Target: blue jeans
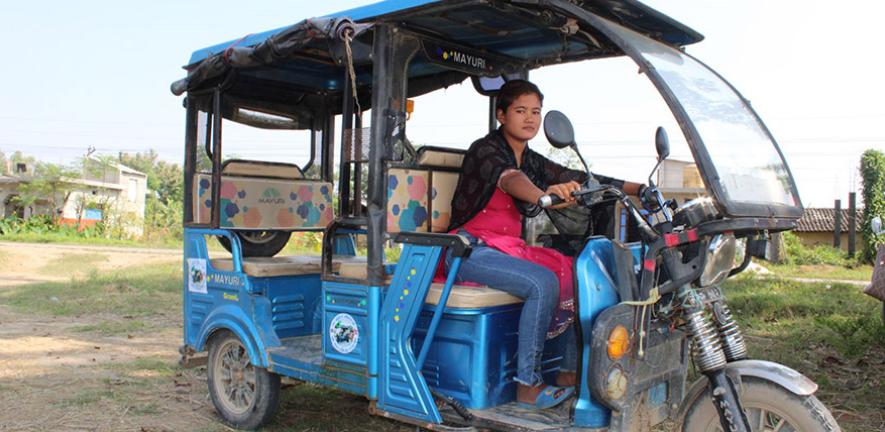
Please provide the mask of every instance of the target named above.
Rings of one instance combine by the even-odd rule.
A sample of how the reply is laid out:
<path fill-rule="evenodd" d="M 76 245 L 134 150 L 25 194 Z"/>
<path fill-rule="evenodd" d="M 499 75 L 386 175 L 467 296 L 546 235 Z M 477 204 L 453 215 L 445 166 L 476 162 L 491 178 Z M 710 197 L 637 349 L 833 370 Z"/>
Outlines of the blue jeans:
<path fill-rule="evenodd" d="M 519 258 L 513 257 L 483 244 L 464 230 L 460 230 L 459 234 L 465 236 L 473 247 L 471 255 L 462 261 L 455 282 L 468 281 L 485 285 L 495 289 L 507 292 L 525 300 L 519 322 L 517 365 L 516 381 L 526 385 L 534 386 L 542 383 L 541 370 L 541 361 L 547 330 L 558 302 L 559 294 L 559 283 L 555 274 L 545 267 Z M 570 327 L 561 337 L 569 337 L 568 344 L 572 348 L 566 350 L 566 359 L 563 363 L 563 369 L 575 370 L 574 334 Z M 450 251 L 446 255 L 446 269 L 450 268 L 452 257 Z"/>

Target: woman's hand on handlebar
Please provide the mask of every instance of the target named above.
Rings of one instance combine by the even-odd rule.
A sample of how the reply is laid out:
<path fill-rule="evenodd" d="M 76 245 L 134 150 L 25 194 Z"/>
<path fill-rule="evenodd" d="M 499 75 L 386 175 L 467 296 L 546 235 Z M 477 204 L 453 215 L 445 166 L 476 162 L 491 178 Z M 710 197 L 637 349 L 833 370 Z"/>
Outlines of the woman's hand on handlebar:
<path fill-rule="evenodd" d="M 545 192 L 545 194 L 558 196 L 563 199 L 563 203 L 549 207 L 554 209 L 567 207 L 575 203 L 575 198 L 572 193 L 581 189 L 581 185 L 574 181 L 569 181 L 571 182 L 562 183 L 549 186 Z"/>

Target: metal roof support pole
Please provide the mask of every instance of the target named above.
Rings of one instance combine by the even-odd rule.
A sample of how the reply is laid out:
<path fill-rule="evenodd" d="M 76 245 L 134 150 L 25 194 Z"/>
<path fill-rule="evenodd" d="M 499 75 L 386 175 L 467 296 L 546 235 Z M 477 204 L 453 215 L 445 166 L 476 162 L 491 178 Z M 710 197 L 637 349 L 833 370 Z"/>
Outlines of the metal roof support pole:
<path fill-rule="evenodd" d="M 383 244 L 386 220 L 384 160 L 389 151 L 389 133 L 385 130 L 387 111 L 391 108 L 394 90 L 394 84 L 391 72 L 393 68 L 393 34 L 391 26 L 386 24 L 376 25 L 374 32 L 373 63 L 372 123 L 369 156 L 368 212 L 367 228 L 368 246 L 367 254 L 368 280 L 370 285 L 379 286 L 383 284 L 384 277 L 383 260 Z"/>
<path fill-rule="evenodd" d="M 184 173 L 183 220 L 185 225 L 189 224 L 193 222 L 193 183 L 196 170 L 197 134 L 199 117 L 195 102 L 190 98 L 185 98 L 186 110 L 185 148 L 183 165 Z"/>
<path fill-rule="evenodd" d="M 392 159 L 395 140 L 404 136 L 403 132 L 405 115 L 408 64 L 421 47 L 419 41 L 413 37 L 404 34 L 391 24 L 379 23 L 374 28 L 371 135 L 369 157 L 367 234 L 368 238 L 368 280 L 371 286 L 379 286 L 384 284 L 383 245 L 385 239 L 386 217 L 387 183 L 384 162 Z"/>
<path fill-rule="evenodd" d="M 342 91 L 342 98 L 343 102 L 342 113 L 341 138 L 342 150 L 340 158 L 339 179 L 339 213 L 342 217 L 351 216 L 352 214 L 350 206 L 351 184 L 351 167 L 347 157 L 347 152 L 344 147 L 348 137 L 348 133 L 352 134 L 353 122 L 353 108 L 354 102 L 352 94 L 352 84 L 348 73 L 345 69 L 344 74 L 344 87 Z"/>
<path fill-rule="evenodd" d="M 326 111 L 322 114 L 321 139 L 321 173 L 323 181 L 329 182 L 333 182 L 333 172 L 335 143 L 334 139 L 335 123 L 335 116 Z M 342 212 L 338 215 L 344 215 Z"/>
<path fill-rule="evenodd" d="M 214 90 L 213 103 L 212 148 L 211 158 L 212 164 L 212 174 L 211 195 L 212 199 L 211 212 L 211 228 L 216 229 L 220 228 L 220 204 L 221 174 L 221 163 L 222 159 L 221 155 L 222 137 L 222 91 L 220 86 Z"/>

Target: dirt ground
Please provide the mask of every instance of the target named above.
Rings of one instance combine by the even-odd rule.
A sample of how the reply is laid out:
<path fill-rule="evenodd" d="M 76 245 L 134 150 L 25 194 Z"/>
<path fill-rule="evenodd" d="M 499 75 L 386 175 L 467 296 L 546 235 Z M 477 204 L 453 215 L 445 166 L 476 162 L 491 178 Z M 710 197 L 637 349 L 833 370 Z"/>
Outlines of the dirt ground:
<path fill-rule="evenodd" d="M 157 431 L 213 430 L 218 424 L 205 391 L 205 373 L 199 370 L 176 370 L 177 347 L 180 342 L 180 314 L 174 311 L 151 318 L 157 332 L 105 336 L 100 333 L 79 331 L 83 326 L 98 325 L 110 318 L 97 315 L 58 317 L 17 313 L 0 304 L 0 415 L 0 431 L 39 430 L 55 431 L 72 430 L 104 431 L 118 430 Z M 10 244 L 0 244 L 0 252 L 8 258 L 0 270 L 0 290 L 23 284 L 68 280 L 72 277 L 81 277 L 91 270 L 105 271 L 137 266 L 176 262 L 181 259 L 177 251 L 149 251 L 50 245 Z M 63 268 L 46 268 L 51 262 L 72 264 Z M 77 261 L 86 261 L 90 265 L 77 265 Z"/>
<path fill-rule="evenodd" d="M 174 269 L 181 259 L 179 250 L 148 249 L 46 244 L 25 244 L 0 241 L 0 431 L 126 431 L 149 432 L 192 431 L 212 432 L 230 430 L 216 414 L 208 395 L 205 367 L 185 369 L 178 366 L 178 348 L 181 343 L 180 272 L 177 278 L 154 278 L 164 285 L 165 308 L 137 316 L 109 312 L 72 314 L 24 313 L 4 303 L 3 295 L 26 287 L 44 302 L 66 302 L 65 292 L 95 274 L 125 274 L 152 266 Z M 365 398 L 285 380 L 277 415 L 264 430 L 335 431 L 341 430 L 362 431 L 415 430 L 381 418 L 368 416 Z M 107 297 L 120 296 L 128 302 L 137 302 L 143 295 L 140 287 L 127 286 L 131 281 L 109 283 Z M 61 285 L 61 293 L 50 295 L 39 292 L 47 283 Z"/>
<path fill-rule="evenodd" d="M 107 312 L 74 314 L 26 313 L 3 302 L 3 295 L 23 287 L 42 287 L 48 282 L 67 288 L 67 284 L 101 273 L 126 273 L 133 269 L 165 266 L 172 269 L 182 259 L 178 250 L 116 248 L 12 243 L 0 241 L 0 417 L 0 431 L 133 431 L 144 432 L 233 430 L 224 425 L 216 414 L 208 396 L 205 368 L 183 369 L 177 366 L 181 332 L 181 302 L 176 300 L 180 280 L 169 280 L 167 308 L 136 316 Z M 365 399 L 308 385 L 284 381 L 281 405 L 267 430 L 298 430 L 307 431 L 352 430 L 356 431 L 411 430 L 415 428 L 368 416 Z M 830 381 L 821 395 L 847 431 L 875 430 L 884 422 L 885 406 L 857 410 L 845 408 L 830 387 L 845 388 L 850 394 L 858 386 L 842 385 L 839 376 L 872 379 L 863 371 L 882 367 L 881 360 L 873 362 L 865 357 L 857 365 L 839 363 L 839 358 L 821 354 L 810 360 L 825 363 Z M 137 289 L 128 288 L 131 301 L 139 301 Z M 59 300 L 46 294 L 43 299 L 51 302 Z M 766 341 L 753 341 L 761 346 Z"/>

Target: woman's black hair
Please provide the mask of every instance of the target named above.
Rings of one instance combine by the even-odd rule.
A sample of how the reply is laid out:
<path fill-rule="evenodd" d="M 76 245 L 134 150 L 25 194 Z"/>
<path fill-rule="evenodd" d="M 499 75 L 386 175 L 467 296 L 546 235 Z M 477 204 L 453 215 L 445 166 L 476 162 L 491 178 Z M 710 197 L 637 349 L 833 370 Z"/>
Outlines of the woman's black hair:
<path fill-rule="evenodd" d="M 497 95 L 496 104 L 496 111 L 501 110 L 506 112 L 507 108 L 519 97 L 526 94 L 536 94 L 542 104 L 544 96 L 536 85 L 526 80 L 519 79 L 508 81 L 501 87 Z"/>

